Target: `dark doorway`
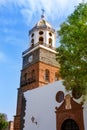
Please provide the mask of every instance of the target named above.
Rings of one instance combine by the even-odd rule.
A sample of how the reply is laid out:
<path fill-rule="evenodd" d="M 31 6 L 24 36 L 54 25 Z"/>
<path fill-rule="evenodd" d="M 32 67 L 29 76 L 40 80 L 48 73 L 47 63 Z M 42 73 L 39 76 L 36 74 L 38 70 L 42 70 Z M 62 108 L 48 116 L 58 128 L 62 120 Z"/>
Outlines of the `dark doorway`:
<path fill-rule="evenodd" d="M 62 125 L 61 130 L 79 130 L 79 128 L 77 124 L 74 120 L 70 119 L 68 119 L 64 121 Z"/>

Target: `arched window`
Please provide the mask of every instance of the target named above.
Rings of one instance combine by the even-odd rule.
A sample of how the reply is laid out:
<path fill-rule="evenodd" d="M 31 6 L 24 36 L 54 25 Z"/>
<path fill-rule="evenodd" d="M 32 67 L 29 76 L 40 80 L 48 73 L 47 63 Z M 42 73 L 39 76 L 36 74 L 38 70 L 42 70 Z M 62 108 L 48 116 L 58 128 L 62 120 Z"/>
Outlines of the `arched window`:
<path fill-rule="evenodd" d="M 46 69 L 45 72 L 45 81 L 49 82 L 50 78 L 50 73 L 48 69 Z"/>
<path fill-rule="evenodd" d="M 31 73 L 32 77 L 32 79 L 35 79 L 35 70 L 33 69 Z"/>
<path fill-rule="evenodd" d="M 33 40 L 32 38 L 31 43 L 34 43 L 34 39 Z"/>
<path fill-rule="evenodd" d="M 31 42 L 32 48 L 34 45 L 34 39 L 32 39 Z"/>
<path fill-rule="evenodd" d="M 31 37 L 35 36 L 34 35 L 34 33 L 32 33 Z"/>
<path fill-rule="evenodd" d="M 27 80 L 27 73 L 25 73 L 24 76 L 24 80 Z"/>
<path fill-rule="evenodd" d="M 49 38 L 49 47 L 52 47 L 52 40 L 53 39 Z"/>
<path fill-rule="evenodd" d="M 55 74 L 55 81 L 59 80 L 59 76 L 57 71 Z"/>
<path fill-rule="evenodd" d="M 39 37 L 39 43 L 42 44 L 43 44 L 43 39 L 44 41 L 43 37 Z"/>

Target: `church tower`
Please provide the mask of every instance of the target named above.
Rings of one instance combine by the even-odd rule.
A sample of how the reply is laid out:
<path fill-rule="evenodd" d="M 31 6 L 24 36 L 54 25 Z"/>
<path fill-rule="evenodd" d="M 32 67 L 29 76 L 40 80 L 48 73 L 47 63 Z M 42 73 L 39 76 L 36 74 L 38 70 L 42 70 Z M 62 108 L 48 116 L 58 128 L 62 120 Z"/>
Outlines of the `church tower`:
<path fill-rule="evenodd" d="M 49 83 L 56 82 L 54 81 L 59 80 L 59 66 L 57 61 L 56 60 L 56 54 L 55 45 L 56 35 L 55 31 L 51 25 L 45 20 L 44 15 L 43 13 L 41 17 L 41 18 L 35 26 L 29 31 L 30 47 L 22 53 L 23 63 L 21 73 L 20 82 L 20 86 L 18 89 L 18 95 L 17 106 L 16 115 L 14 118 L 14 130 L 21 130 L 20 126 L 22 109 L 23 105 L 22 102 L 23 96 L 23 92 L 40 87 L 45 87 L 43 86 Z"/>

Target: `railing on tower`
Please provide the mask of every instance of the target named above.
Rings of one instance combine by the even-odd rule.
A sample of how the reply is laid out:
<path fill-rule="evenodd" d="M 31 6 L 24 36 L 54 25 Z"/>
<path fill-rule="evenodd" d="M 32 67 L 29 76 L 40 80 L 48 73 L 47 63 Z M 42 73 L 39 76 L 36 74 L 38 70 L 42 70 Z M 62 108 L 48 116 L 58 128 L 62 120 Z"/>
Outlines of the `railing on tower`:
<path fill-rule="evenodd" d="M 56 48 L 51 46 L 52 45 L 41 42 L 37 42 L 39 43 L 33 44 L 32 43 L 31 47 L 24 51 L 22 54 L 23 55 L 30 51 L 32 49 L 40 45 L 42 45 L 53 50 L 56 50 Z"/>

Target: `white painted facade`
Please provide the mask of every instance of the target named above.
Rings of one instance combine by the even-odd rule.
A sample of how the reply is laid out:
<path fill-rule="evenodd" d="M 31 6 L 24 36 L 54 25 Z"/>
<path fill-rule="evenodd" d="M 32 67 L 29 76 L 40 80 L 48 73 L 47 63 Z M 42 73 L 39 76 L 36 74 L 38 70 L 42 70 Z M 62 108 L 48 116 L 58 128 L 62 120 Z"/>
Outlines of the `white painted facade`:
<path fill-rule="evenodd" d="M 39 32 L 42 31 L 44 32 L 42 36 L 44 40 L 43 39 L 43 43 L 49 45 L 48 42 L 49 44 L 49 38 L 52 38 L 52 46 L 55 47 L 55 36 L 53 32 L 51 37 L 50 35 L 49 37 L 49 33 L 50 31 L 40 29 L 37 31 L 36 29 L 34 32 L 34 37 L 33 35 L 34 43 L 35 44 L 37 44 L 39 41 L 39 36 L 40 38 Z M 32 39 L 32 36 L 30 34 L 30 46 L 32 46 L 32 41 L 31 43 Z M 32 34 L 33 34 L 33 33 L 32 32 Z"/>
<path fill-rule="evenodd" d="M 56 105 L 58 108 L 61 104 L 62 103 L 58 103 L 55 99 L 56 93 L 59 91 L 63 91 L 66 96 L 65 92 L 66 94 L 67 92 L 66 93 L 65 88 L 62 84 L 62 81 L 57 81 L 55 82 L 42 87 L 37 88 L 32 90 L 28 90 L 28 91 L 24 93 L 24 96 L 26 100 L 26 107 L 24 120 L 25 120 L 24 126 L 23 130 L 56 130 L 56 118 L 55 109 Z M 84 122 L 85 130 L 87 130 L 87 105 L 85 105 L 83 109 L 84 117 Z M 32 122 L 32 117 L 34 117 L 34 122 Z"/>

